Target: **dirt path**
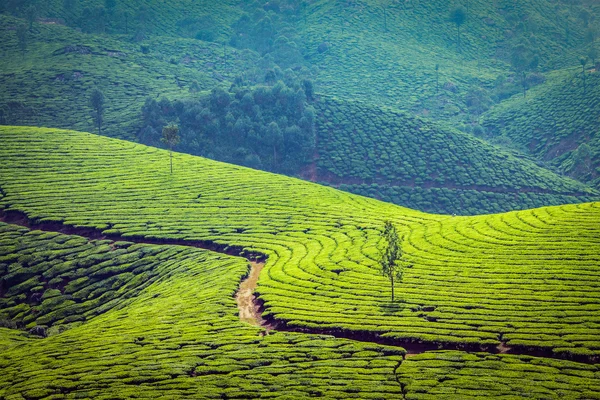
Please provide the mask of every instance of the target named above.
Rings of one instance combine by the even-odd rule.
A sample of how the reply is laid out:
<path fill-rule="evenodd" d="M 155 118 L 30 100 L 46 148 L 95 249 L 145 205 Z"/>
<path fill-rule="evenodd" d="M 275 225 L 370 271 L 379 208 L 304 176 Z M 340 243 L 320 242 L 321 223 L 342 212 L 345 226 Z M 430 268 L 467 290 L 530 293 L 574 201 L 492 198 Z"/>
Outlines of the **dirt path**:
<path fill-rule="evenodd" d="M 241 281 L 240 285 L 235 297 L 238 305 L 239 317 L 241 321 L 256 326 L 265 328 L 266 332 L 267 333 L 276 327 L 271 323 L 262 318 L 262 308 L 258 302 L 254 294 L 260 274 L 266 263 L 264 262 L 251 261 L 249 275 Z"/>
<path fill-rule="evenodd" d="M 119 235 L 104 235 L 101 229 L 92 228 L 74 227 L 55 222 L 49 223 L 37 223 L 28 219 L 27 215 L 21 212 L 0 210 L 0 221 L 7 223 L 21 226 L 34 230 L 48 231 L 81 236 L 90 239 L 107 239 L 115 241 L 123 240 L 140 244 L 159 245 L 177 245 L 194 247 L 245 258 L 250 262 L 250 269 L 247 277 L 241 280 L 238 290 L 235 295 L 241 321 L 264 328 L 260 335 L 268 334 L 270 330 L 285 331 L 312 334 L 324 334 L 336 337 L 403 348 L 407 351 L 406 358 L 428 351 L 437 350 L 455 350 L 471 352 L 479 352 L 527 355 L 549 358 L 560 358 L 547 349 L 523 348 L 513 348 L 506 346 L 501 337 L 498 346 L 489 345 L 485 346 L 475 344 L 456 344 L 399 340 L 382 337 L 378 332 L 354 331 L 335 328 L 328 329 L 289 327 L 284 320 L 280 320 L 270 317 L 266 319 L 262 316 L 263 308 L 262 302 L 254 294 L 260 274 L 265 265 L 266 256 L 264 254 L 247 252 L 242 247 L 216 243 L 209 241 L 193 241 L 170 239 L 159 239 L 140 237 L 123 237 Z M 589 358 L 583 357 L 577 358 L 573 360 L 585 363 L 597 363 L 598 359 L 594 357 Z"/>

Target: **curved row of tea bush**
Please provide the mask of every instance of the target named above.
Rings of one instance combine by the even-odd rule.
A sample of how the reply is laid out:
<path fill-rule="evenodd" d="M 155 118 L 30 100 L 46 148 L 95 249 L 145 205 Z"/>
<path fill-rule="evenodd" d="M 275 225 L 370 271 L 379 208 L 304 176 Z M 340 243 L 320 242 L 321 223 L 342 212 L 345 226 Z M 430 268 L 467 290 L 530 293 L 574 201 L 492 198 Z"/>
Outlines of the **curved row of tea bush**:
<path fill-rule="evenodd" d="M 61 312 L 68 315 L 64 320 L 56 321 L 47 338 L 28 336 L 17 330 L 0 328 L 0 397 L 8 399 L 73 398 L 158 398 L 258 398 L 267 394 L 271 397 L 303 398 L 318 395 L 334 398 L 378 398 L 400 394 L 401 388 L 395 378 L 395 370 L 402 360 L 404 349 L 315 335 L 279 333 L 261 334 L 261 329 L 239 322 L 233 294 L 248 267 L 246 260 L 183 246 L 126 245 L 113 242 L 114 250 L 109 250 L 106 241 L 89 241 L 84 237 L 31 230 L 1 223 L 0 241 L 3 251 L 14 249 L 1 257 L 3 261 L 11 261 L 9 274 L 2 273 L 3 287 L 8 290 L 0 296 L 0 312 L 5 321 L 42 323 Z M 42 292 L 42 303 L 23 310 L 21 315 L 13 315 L 5 300 L 18 302 L 26 295 L 30 298 Z M 123 270 L 136 263 L 139 270 L 150 264 L 150 269 L 138 275 L 127 273 L 116 275 L 118 282 L 110 276 L 117 268 Z M 92 303 L 113 292 L 112 300 L 88 310 Z M 44 280 L 53 277 L 26 291 L 24 284 L 37 278 Z M 48 258 L 45 262 L 35 263 L 30 260 L 32 248 L 39 250 L 33 257 Z M 39 274 L 19 284 L 15 278 L 31 272 Z M 95 284 L 81 283 L 86 279 L 94 281 L 102 270 L 106 276 Z M 68 317 L 78 317 L 82 322 L 66 324 Z M 77 283 L 84 289 L 73 293 L 69 288 Z M 107 261 L 94 260 L 99 255 L 115 266 L 106 268 Z M 62 282 L 73 279 L 65 286 L 55 283 L 59 278 Z M 124 263 L 124 258 L 136 258 L 132 264 Z M 88 288 L 88 297 L 80 294 Z"/>
<path fill-rule="evenodd" d="M 52 232 L 33 231 L 0 222 L 0 321 L 10 321 L 17 326 L 27 328 L 44 327 L 38 333 L 44 336 L 81 323 L 116 306 L 123 307 L 123 302 L 135 296 L 146 287 L 168 272 L 168 261 L 183 256 L 188 249 L 181 247 L 165 247 L 136 245 L 130 242 L 116 242 L 109 240 L 91 240 L 78 236 L 70 236 Z M 50 326 L 56 327 L 49 332 L 44 331 Z"/>
<path fill-rule="evenodd" d="M 492 349 L 502 341 L 514 351 L 532 351 L 560 357 L 594 361 L 600 350 L 598 343 L 600 300 L 598 260 L 600 204 L 592 203 L 475 217 L 454 217 L 425 214 L 294 179 L 174 153 L 174 173 L 170 175 L 168 152 L 122 141 L 77 132 L 34 128 L 0 127 L 2 163 L 0 167 L 0 204 L 4 209 L 25 211 L 32 220 L 63 222 L 68 225 L 101 228 L 105 233 L 139 237 L 202 240 L 240 246 L 269 255 L 257 286 L 268 315 L 299 329 L 382 336 L 400 343 L 421 342 L 426 344 Z M 410 363 L 400 365 L 402 349 L 334 340 L 324 335 L 307 341 L 301 333 L 258 336 L 259 331 L 238 321 L 232 296 L 247 266 L 245 261 L 198 250 L 186 250 L 181 258 L 172 258 L 162 269 L 173 271 L 136 295 L 124 308 L 114 308 L 76 327 L 44 340 L 11 345 L 12 337 L 1 336 L 9 350 L 1 365 L 5 394 L 27 393 L 30 398 L 76 394 L 92 397 L 129 396 L 134 389 L 145 397 L 167 392 L 171 397 L 263 396 L 400 397 L 402 388 L 393 376 Z M 405 239 L 403 248 L 412 267 L 406 268 L 403 281 L 397 288 L 398 301 L 390 303 L 388 282 L 379 275 L 376 261 L 382 226 L 385 219 L 393 219 Z M 551 379 L 569 381 L 569 373 L 559 369 Z M 490 372 L 492 381 L 502 382 L 502 367 Z M 516 395 L 534 398 L 539 390 Z M 359 346 L 348 357 L 345 346 Z M 570 390 L 577 391 L 579 382 L 573 382 Z M 462 390 L 472 387 L 462 379 Z"/>
<path fill-rule="evenodd" d="M 586 365 L 569 361 L 503 354 L 475 353 L 467 353 L 452 351 L 435 351 L 409 357 L 398 370 L 398 378 L 406 393 L 404 399 L 461 399 L 508 398 L 512 399 L 527 398 L 550 399 L 600 399 L 600 386 L 598 382 L 600 371 L 597 365 Z"/>
<path fill-rule="evenodd" d="M 0 129 L 4 145 L 1 187 L 5 192 L 1 205 L 26 212 L 31 218 L 99 228 L 108 234 L 211 241 L 245 247 L 270 256 L 259 280 L 258 292 L 265 303 L 266 315 L 284 321 L 289 327 L 360 331 L 404 342 L 422 342 L 490 348 L 502 342 L 519 349 L 544 351 L 563 357 L 595 359 L 600 353 L 596 338 L 600 295 L 595 281 L 598 275 L 599 206 L 593 203 L 477 217 L 454 217 L 428 215 L 296 180 L 175 153 L 173 175 L 168 172 L 168 155 L 165 151 L 82 133 L 17 127 Z M 377 259 L 383 220 L 392 219 L 405 237 L 404 250 L 413 267 L 405 271 L 404 280 L 397 290 L 401 303 L 389 303 L 389 284 L 379 273 Z"/>

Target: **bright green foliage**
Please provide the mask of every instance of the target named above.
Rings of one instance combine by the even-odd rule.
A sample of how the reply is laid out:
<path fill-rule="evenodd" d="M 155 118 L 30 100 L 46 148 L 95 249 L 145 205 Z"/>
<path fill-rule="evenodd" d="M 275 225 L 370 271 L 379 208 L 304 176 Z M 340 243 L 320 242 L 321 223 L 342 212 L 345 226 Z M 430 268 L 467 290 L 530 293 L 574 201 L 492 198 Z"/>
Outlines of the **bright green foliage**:
<path fill-rule="evenodd" d="M 116 244 L 109 241 L 90 242 L 80 237 L 35 231 L 0 223 L 0 239 L 5 251 L 12 248 L 13 253 L 2 255 L 3 267 L 15 257 L 23 267 L 10 264 L 11 272 L 4 284 L 11 290 L 22 286 L 11 280 L 17 275 L 29 274 L 39 278 L 41 287 L 32 289 L 24 295 L 19 292 L 9 293 L 8 300 L 31 299 L 30 293 L 53 293 L 47 296 L 35 316 L 37 322 L 56 314 L 71 315 L 54 323 L 49 339 L 35 340 L 18 331 L 0 328 L 0 397 L 50 398 L 67 393 L 85 398 L 126 397 L 133 395 L 146 398 L 221 398 L 223 394 L 235 398 L 255 398 L 270 392 L 278 396 L 288 394 L 297 398 L 319 395 L 334 398 L 399 396 L 401 391 L 394 373 L 405 351 L 401 348 L 356 342 L 322 335 L 272 333 L 263 337 L 260 330 L 239 321 L 232 295 L 247 267 L 246 260 L 181 246 L 157 246 L 125 245 L 112 249 Z M 46 260 L 38 263 L 24 260 L 31 256 Z M 24 310 L 20 315 L 30 319 L 32 314 Z M 45 289 L 46 285 L 56 285 L 60 289 Z M 72 279 L 68 284 L 52 283 Z"/>
<path fill-rule="evenodd" d="M 162 136 L 161 140 L 169 149 L 170 169 L 171 175 L 173 171 L 173 157 L 172 153 L 173 151 L 173 147 L 177 145 L 180 141 L 179 128 L 176 124 L 171 123 L 162 128 Z"/>
<path fill-rule="evenodd" d="M 409 266 L 405 266 L 402 254 L 402 241 L 399 237 L 396 228 L 390 221 L 386 221 L 385 223 L 383 235 L 384 243 L 384 247 L 380 256 L 379 262 L 381 267 L 381 273 L 390 280 L 391 290 L 391 301 L 394 302 L 394 282 L 399 283 L 402 281 L 403 269 Z"/>
<path fill-rule="evenodd" d="M 541 160 L 547 160 L 569 175 L 591 184 L 596 187 L 600 187 L 600 136 L 596 134 L 600 129 L 600 73 L 586 73 L 586 92 L 582 88 L 581 69 L 570 69 L 553 74 L 547 84 L 529 90 L 527 99 L 515 97 L 491 110 L 483 116 L 483 123 L 492 137 L 503 139 L 503 143 L 509 143 L 535 156 Z M 583 154 L 577 149 L 585 144 L 589 146 L 589 154 Z"/>
<path fill-rule="evenodd" d="M 414 400 L 453 399 L 457 400 L 470 398 L 511 399 L 533 398 L 538 399 L 598 399 L 600 392 L 600 385 L 598 381 L 600 370 L 597 365 L 584 365 L 568 361 L 502 354 L 496 355 L 485 353 L 467 353 L 451 351 L 436 351 L 413 356 L 403 362 L 402 367 L 398 369 L 398 378 L 406 394 L 404 398 Z"/>
<path fill-rule="evenodd" d="M 592 360 L 600 354 L 598 316 L 600 309 L 598 254 L 600 250 L 600 203 L 591 203 L 474 217 L 451 217 L 425 214 L 293 179 L 175 153 L 181 173 L 169 175 L 165 151 L 78 132 L 33 128 L 1 127 L 0 206 L 23 211 L 34 219 L 91 227 L 122 236 L 216 241 L 264 253 L 269 257 L 260 277 L 257 291 L 265 303 L 265 317 L 276 317 L 292 327 L 381 335 L 389 340 L 493 349 L 501 341 L 514 349 L 538 351 L 559 357 Z M 256 397 L 260 394 L 338 397 L 400 397 L 402 387 L 394 379 L 411 360 L 402 362 L 402 349 L 301 334 L 275 334 L 260 338 L 259 330 L 238 321 L 232 296 L 247 268 L 247 261 L 194 249 L 175 250 L 169 246 L 172 256 L 158 268 L 159 279 L 126 302 L 62 333 L 8 350 L 0 360 L 0 395 L 22 394 L 40 398 L 67 392 L 84 397 L 125 397 L 134 390 L 138 396 L 195 397 Z M 403 272 L 402 304 L 389 305 L 388 280 L 377 272 L 382 223 L 389 219 L 404 238 L 403 253 L 412 266 Z M 568 368 L 544 369 L 548 380 L 562 385 L 547 387 L 553 397 L 563 390 L 578 391 L 581 386 L 569 370 L 589 368 L 587 364 L 570 363 Z M 503 365 L 487 368 L 488 382 L 503 383 Z M 409 395 L 436 392 L 430 380 L 417 387 L 405 386 Z M 545 363 L 539 358 L 506 357 L 526 370 L 530 363 Z M 410 368 L 399 383 L 420 379 L 419 371 Z M 454 380 L 456 390 L 470 390 L 470 379 Z M 545 384 L 531 381 L 533 391 L 518 395 L 533 397 Z M 599 394 L 597 387 L 588 384 L 584 398 Z M 45 301 L 61 297 L 52 290 Z M 427 363 L 422 370 L 436 366 Z"/>
<path fill-rule="evenodd" d="M 185 253 L 186 249 L 135 245 L 125 242 L 116 244 L 108 240 L 89 241 L 85 238 L 38 231 L 30 232 L 26 229 L 0 223 L 0 286 L 4 295 L 0 300 L 0 320 L 13 320 L 21 327 L 30 328 L 37 325 L 48 327 L 60 325 L 53 333 L 71 326 L 78 326 L 83 322 L 124 303 L 154 282 L 161 275 L 165 273 L 164 261 Z"/>

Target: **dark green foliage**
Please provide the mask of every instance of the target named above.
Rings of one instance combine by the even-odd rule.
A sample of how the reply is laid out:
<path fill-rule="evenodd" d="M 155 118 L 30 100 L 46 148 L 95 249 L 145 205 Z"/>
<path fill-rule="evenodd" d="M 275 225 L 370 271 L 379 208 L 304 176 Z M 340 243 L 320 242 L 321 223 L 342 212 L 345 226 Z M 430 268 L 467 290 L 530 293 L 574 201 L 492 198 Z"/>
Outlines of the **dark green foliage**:
<path fill-rule="evenodd" d="M 25 54 L 27 49 L 28 43 L 28 35 L 27 28 L 23 25 L 18 25 L 16 29 L 16 34 L 18 42 L 19 49 L 21 50 L 23 57 Z"/>
<path fill-rule="evenodd" d="M 98 129 L 98 133 L 101 134 L 101 130 L 104 117 L 105 107 L 105 97 L 102 91 L 96 88 L 92 90 L 89 99 L 89 103 L 93 111 L 92 115 L 96 125 Z"/>
<path fill-rule="evenodd" d="M 174 147 L 180 142 L 179 129 L 176 124 L 171 123 L 162 128 L 162 133 L 161 142 L 165 144 L 169 148 L 170 166 L 170 171 L 172 175 L 173 169 L 173 159 L 172 152 Z"/>
<path fill-rule="evenodd" d="M 585 72 L 587 88 L 585 92 L 582 86 L 581 68 L 556 74 L 545 84 L 531 90 L 527 99 L 515 97 L 483 114 L 482 123 L 490 136 L 548 163 L 567 174 L 596 187 L 600 187 L 600 140 L 597 133 L 600 128 L 600 73 Z M 578 147 L 587 144 L 586 148 L 579 152 Z"/>
<path fill-rule="evenodd" d="M 536 69 L 539 64 L 539 57 L 528 40 L 524 40 L 514 47 L 511 52 L 511 65 L 517 76 L 520 79 L 523 90 L 524 97 L 526 96 L 526 92 L 528 88 L 527 73 Z"/>
<path fill-rule="evenodd" d="M 256 168 L 294 174 L 311 159 L 315 144 L 314 130 L 315 114 L 313 107 L 308 105 L 305 93 L 301 85 L 293 80 L 285 83 L 279 79 L 273 86 L 246 87 L 241 81 L 229 91 L 218 88 L 213 89 L 210 95 L 204 96 L 197 100 L 176 101 L 147 99 L 142 111 L 144 126 L 138 134 L 139 141 L 146 144 L 158 145 L 159 138 L 157 133 L 167 120 L 178 120 L 181 131 L 181 143 L 174 147 L 178 150 Z"/>
<path fill-rule="evenodd" d="M 456 43 L 457 51 L 461 52 L 460 33 L 460 28 L 465 22 L 467 18 L 467 14 L 466 10 L 462 7 L 458 7 L 453 9 L 450 13 L 450 21 L 456 25 L 457 33 L 457 39 Z"/>
<path fill-rule="evenodd" d="M 518 158 L 471 136 L 437 124 L 388 109 L 370 107 L 364 103 L 341 101 L 323 97 L 315 104 L 317 111 L 318 153 L 316 176 L 305 175 L 316 181 L 323 182 L 364 195 L 427 211 L 454 213 L 462 215 L 504 211 L 574 201 L 579 197 L 583 201 L 597 198 L 598 194 L 586 186 L 548 171 L 530 161 Z"/>
<path fill-rule="evenodd" d="M 242 4 L 245 11 L 238 20 L 231 25 L 232 33 L 229 43 L 233 46 L 240 48 L 246 48 L 254 50 L 266 57 L 271 57 L 276 64 L 284 68 L 302 64 L 303 60 L 302 54 L 303 50 L 300 43 L 302 39 L 298 34 L 294 24 L 298 19 L 297 14 L 301 7 L 299 0 L 285 0 L 283 1 L 272 1 L 265 3 L 263 7 L 257 8 L 259 2 Z"/>

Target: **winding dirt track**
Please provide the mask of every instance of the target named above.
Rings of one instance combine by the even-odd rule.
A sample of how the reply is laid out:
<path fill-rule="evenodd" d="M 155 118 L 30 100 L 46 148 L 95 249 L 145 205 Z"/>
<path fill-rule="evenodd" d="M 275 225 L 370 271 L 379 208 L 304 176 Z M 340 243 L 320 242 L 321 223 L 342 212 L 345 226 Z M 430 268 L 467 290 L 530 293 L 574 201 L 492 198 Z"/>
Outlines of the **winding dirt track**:
<path fill-rule="evenodd" d="M 322 329 L 288 326 L 285 321 L 272 318 L 263 318 L 263 302 L 254 294 L 260 274 L 266 263 L 266 258 L 265 254 L 245 252 L 243 248 L 209 241 L 195 241 L 138 237 L 123 237 L 119 235 L 105 235 L 101 229 L 70 226 L 55 222 L 44 222 L 38 223 L 29 219 L 25 213 L 12 210 L 0 210 L 0 221 L 34 230 L 39 230 L 81 236 L 91 240 L 98 240 L 127 241 L 139 244 L 160 245 L 176 245 L 193 247 L 245 258 L 249 261 L 249 271 L 247 276 L 242 279 L 235 296 L 238 307 L 240 320 L 255 326 L 263 328 L 261 335 L 268 334 L 270 330 L 285 331 L 312 334 L 324 334 L 336 337 L 391 346 L 401 347 L 407 351 L 405 357 L 410 357 L 430 350 L 453 350 L 495 353 L 505 353 L 521 355 L 529 355 L 548 358 L 556 358 L 551 352 L 534 349 L 530 351 L 512 349 L 501 342 L 497 347 L 472 344 L 467 345 L 429 342 L 401 341 L 383 337 L 374 332 L 351 331 L 340 329 Z M 597 363 L 592 359 L 579 359 L 574 361 L 588 363 Z"/>

